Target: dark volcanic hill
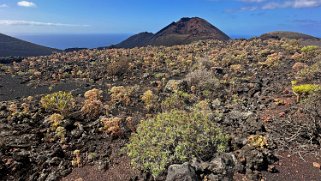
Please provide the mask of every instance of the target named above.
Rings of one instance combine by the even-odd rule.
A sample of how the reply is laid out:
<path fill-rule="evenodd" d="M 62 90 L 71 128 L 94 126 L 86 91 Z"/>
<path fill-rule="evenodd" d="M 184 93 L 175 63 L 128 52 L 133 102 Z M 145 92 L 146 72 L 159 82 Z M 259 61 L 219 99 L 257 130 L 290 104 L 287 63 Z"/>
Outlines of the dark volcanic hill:
<path fill-rule="evenodd" d="M 319 38 L 313 37 L 313 36 L 301 33 L 293 32 L 281 31 L 277 31 L 275 32 L 271 32 L 264 34 L 259 37 L 262 39 L 283 39 L 281 38 L 293 39 L 310 40 L 319 40 Z"/>
<path fill-rule="evenodd" d="M 28 56 L 38 56 L 49 55 L 53 52 L 59 50 L 35 44 L 22 40 L 5 35 L 0 33 L 0 57 L 17 56 L 23 57 Z"/>
<path fill-rule="evenodd" d="M 264 40 L 271 39 L 293 39 L 298 40 L 299 43 L 303 45 L 312 45 L 321 46 L 321 39 L 313 36 L 301 33 L 296 32 L 280 31 L 275 31 L 277 32 L 272 32 L 261 35 L 259 38 Z"/>
<path fill-rule="evenodd" d="M 220 40 L 228 40 L 230 39 L 227 35 L 217 28 L 205 20 L 197 17 L 192 18 L 181 18 L 178 22 L 174 22 L 170 24 L 155 34 L 144 32 L 146 33 L 140 33 L 135 35 L 115 46 L 121 48 L 127 48 L 140 47 L 149 45 L 156 46 L 170 46 L 174 45 L 187 44 L 199 40 L 215 39 Z"/>
<path fill-rule="evenodd" d="M 118 46 L 116 47 L 126 48 L 141 47 L 147 45 L 151 39 L 154 35 L 153 33 L 144 32 L 132 36 L 122 42 L 115 46 Z"/>

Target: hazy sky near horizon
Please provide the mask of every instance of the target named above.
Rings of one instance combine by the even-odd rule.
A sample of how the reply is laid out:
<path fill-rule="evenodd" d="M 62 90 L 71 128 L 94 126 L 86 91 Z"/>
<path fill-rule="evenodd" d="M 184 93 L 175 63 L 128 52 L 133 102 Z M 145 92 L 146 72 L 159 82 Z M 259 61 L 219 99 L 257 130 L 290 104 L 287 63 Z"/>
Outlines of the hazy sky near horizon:
<path fill-rule="evenodd" d="M 156 32 L 173 21 L 177 21 L 182 17 L 192 17 L 197 16 L 205 19 L 231 36 L 240 35 L 259 35 L 265 32 L 281 30 L 288 31 L 297 31 L 321 37 L 321 0 L 32 0 L 28 1 L 10 0 L 0 0 L 0 33 L 11 34 L 73 34 L 93 33 L 130 34 L 146 31 L 151 32 Z"/>

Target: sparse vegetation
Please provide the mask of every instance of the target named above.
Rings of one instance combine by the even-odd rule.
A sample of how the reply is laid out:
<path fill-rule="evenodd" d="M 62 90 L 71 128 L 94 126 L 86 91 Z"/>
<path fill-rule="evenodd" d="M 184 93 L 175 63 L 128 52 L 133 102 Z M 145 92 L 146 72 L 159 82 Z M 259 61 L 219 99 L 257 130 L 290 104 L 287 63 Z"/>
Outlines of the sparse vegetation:
<path fill-rule="evenodd" d="M 252 135 L 248 137 L 248 139 L 249 145 L 260 148 L 264 148 L 264 147 L 268 146 L 268 144 L 267 137 L 260 135 Z"/>
<path fill-rule="evenodd" d="M 151 179 L 149 174 L 165 176 L 168 166 L 192 160 L 191 167 L 196 168 L 195 163 L 213 166 L 220 159 L 224 160 L 226 155 L 235 156 L 236 167 L 251 180 L 261 180 L 261 171 L 269 170 L 278 151 L 305 153 L 313 153 L 320 150 L 321 141 L 320 126 L 320 64 L 321 56 L 318 48 L 308 53 L 301 51 L 302 45 L 295 40 L 277 39 L 263 40 L 256 38 L 249 40 L 233 40 L 225 42 L 213 40 L 196 42 L 191 44 L 167 47 L 146 47 L 127 49 L 99 49 L 64 52 L 42 57 L 28 57 L 17 63 L 0 66 L 0 79 L 5 83 L 0 83 L 0 98 L 8 101 L 0 102 L 0 125 L 4 136 L 0 142 L 0 179 L 5 172 L 7 180 L 39 180 L 41 175 L 47 178 L 57 176 L 57 180 L 73 168 L 89 165 L 110 171 L 126 170 L 125 174 L 134 172 L 130 177 L 140 180 Z M 218 175 L 210 170 L 203 171 L 197 170 L 196 175 L 203 180 L 208 179 L 211 174 Z M 121 151 L 124 146 L 134 165 L 144 172 L 127 168 L 129 160 Z M 12 92 L 12 84 L 31 91 Z M 301 99 L 298 103 L 292 93 L 297 94 Z M 216 153 L 224 148 L 229 153 Z M 116 168 L 109 164 L 119 163 Z M 63 89 L 66 92 L 55 92 Z M 34 97 L 22 98 L 30 95 Z"/>
<path fill-rule="evenodd" d="M 87 91 L 84 95 L 86 99 L 82 108 L 81 107 L 81 112 L 89 118 L 92 119 L 98 118 L 98 116 L 102 113 L 103 109 L 103 104 L 100 99 L 101 99 L 101 97 L 102 91 L 98 89 L 94 89 Z"/>
<path fill-rule="evenodd" d="M 53 93 L 42 97 L 40 101 L 42 107 L 50 111 L 58 111 L 59 113 L 63 113 L 63 114 L 68 112 L 72 109 L 74 108 L 74 103 L 75 105 L 74 99 L 71 93 L 70 92 L 66 92 L 60 91 L 59 92 Z"/>
<path fill-rule="evenodd" d="M 301 52 L 308 53 L 310 53 L 320 48 L 317 46 L 306 46 L 302 48 L 301 47 Z"/>
<path fill-rule="evenodd" d="M 191 103 L 193 101 L 192 99 L 192 95 L 189 94 L 185 92 L 181 91 L 178 91 L 174 93 L 161 102 L 161 107 L 163 111 L 169 111 L 173 109 L 181 109 L 181 110 L 185 109 L 187 105 Z"/>
<path fill-rule="evenodd" d="M 222 152 L 226 149 L 228 137 L 211 121 L 204 114 L 195 112 L 189 113 L 182 111 L 171 111 L 169 112 L 163 113 L 156 115 L 156 117 L 149 120 L 145 120 L 138 126 L 137 133 L 133 134 L 130 139 L 130 142 L 127 146 L 128 154 L 132 161 L 132 164 L 136 167 L 152 173 L 155 178 L 164 171 L 172 163 L 182 163 L 190 160 L 195 157 L 205 159 L 210 155 L 216 152 Z"/>
<path fill-rule="evenodd" d="M 103 130 L 104 130 L 109 134 L 115 135 L 117 136 L 121 135 L 122 132 L 120 126 L 121 122 L 121 118 L 117 117 L 112 117 L 114 118 L 102 118 L 101 121 L 103 125 Z"/>
<path fill-rule="evenodd" d="M 118 104 L 118 103 L 123 105 L 128 106 L 131 102 L 130 96 L 132 91 L 132 89 L 128 87 L 120 86 L 114 86 L 116 87 L 112 87 L 110 91 L 111 95 L 111 103 L 114 104 Z"/>
<path fill-rule="evenodd" d="M 297 97 L 297 102 L 299 102 L 300 98 L 300 96 L 306 94 L 310 94 L 317 91 L 321 90 L 321 86 L 320 85 L 312 84 L 304 84 L 300 85 L 293 85 L 292 88 L 293 92 Z"/>
<path fill-rule="evenodd" d="M 154 93 L 150 90 L 148 90 L 143 93 L 145 94 L 143 94 L 141 99 L 142 99 L 143 102 L 144 100 L 145 108 L 149 111 L 151 111 L 154 107 L 155 109 L 155 106 L 157 103 L 156 104 L 157 98 L 156 94 L 155 96 Z"/>

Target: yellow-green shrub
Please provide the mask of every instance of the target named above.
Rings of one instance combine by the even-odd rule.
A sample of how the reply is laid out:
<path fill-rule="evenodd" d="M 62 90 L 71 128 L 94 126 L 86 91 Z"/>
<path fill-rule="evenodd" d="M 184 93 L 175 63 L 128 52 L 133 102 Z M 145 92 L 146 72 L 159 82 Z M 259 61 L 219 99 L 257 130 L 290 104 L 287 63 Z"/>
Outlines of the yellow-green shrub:
<path fill-rule="evenodd" d="M 55 113 L 51 115 L 48 119 L 50 121 L 52 129 L 54 129 L 54 130 L 61 125 L 62 120 L 63 122 L 64 117 L 60 114 Z"/>
<path fill-rule="evenodd" d="M 307 53 L 312 52 L 320 47 L 316 46 L 313 46 L 311 45 L 309 46 L 303 46 L 305 47 L 301 48 L 301 52 Z"/>
<path fill-rule="evenodd" d="M 268 144 L 267 137 L 260 135 L 252 135 L 247 138 L 249 145 L 253 146 L 254 147 L 263 148 L 267 146 L 268 146 Z"/>
<path fill-rule="evenodd" d="M 184 109 L 185 105 L 190 102 L 192 98 L 191 95 L 182 91 L 178 91 L 174 93 L 169 97 L 168 97 L 163 101 L 161 103 L 161 107 L 163 111 L 168 111 L 174 109 Z"/>
<path fill-rule="evenodd" d="M 123 86 L 115 86 L 110 89 L 111 96 L 111 100 L 112 104 L 120 103 L 124 105 L 128 106 L 131 102 L 130 96 L 132 92 L 132 89 L 128 88 L 126 88 Z"/>
<path fill-rule="evenodd" d="M 151 172 L 154 177 L 156 177 L 164 171 L 170 164 L 177 163 L 182 163 L 190 160 L 195 157 L 203 159 L 207 159 L 212 156 L 215 152 L 221 152 L 225 150 L 228 142 L 228 137 L 216 126 L 214 122 L 210 121 L 207 116 L 199 112 L 195 112 L 189 113 L 184 111 L 172 110 L 174 111 L 158 114 L 156 117 L 149 120 L 143 120 L 139 125 L 136 133 L 131 136 L 130 141 L 126 148 L 132 164 L 136 168 Z"/>
<path fill-rule="evenodd" d="M 42 107 L 48 110 L 53 111 L 57 111 L 61 113 L 66 113 L 70 111 L 74 106 L 75 103 L 72 94 L 69 92 L 59 91 L 42 97 L 40 101 Z"/>
<path fill-rule="evenodd" d="M 308 94 L 316 91 L 321 89 L 321 86 L 320 85 L 312 84 L 303 84 L 301 85 L 293 85 L 292 88 L 293 92 L 299 94 Z"/>
<path fill-rule="evenodd" d="M 300 96 L 304 94 L 310 94 L 317 91 L 321 90 L 321 86 L 319 85 L 313 84 L 309 84 L 295 85 L 296 84 L 292 85 L 292 88 L 293 92 L 297 97 L 297 102 L 301 101 L 300 100 Z"/>
<path fill-rule="evenodd" d="M 141 98 L 145 105 L 145 108 L 149 111 L 154 108 L 154 107 L 156 103 L 157 96 L 155 95 L 154 94 L 151 90 L 146 90 L 148 91 L 145 91 Z"/>

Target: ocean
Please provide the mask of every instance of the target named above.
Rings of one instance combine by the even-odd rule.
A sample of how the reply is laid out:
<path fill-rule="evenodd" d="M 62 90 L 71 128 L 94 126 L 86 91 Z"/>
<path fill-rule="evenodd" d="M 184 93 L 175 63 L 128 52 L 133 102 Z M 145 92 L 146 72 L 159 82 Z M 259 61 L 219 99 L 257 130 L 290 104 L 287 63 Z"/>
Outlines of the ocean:
<path fill-rule="evenodd" d="M 69 48 L 93 48 L 104 47 L 112 45 L 117 44 L 131 36 L 131 34 L 36 34 L 38 35 L 30 34 L 20 34 L 18 35 L 13 35 L 14 37 L 31 42 L 37 44 L 49 47 L 63 50 Z M 234 39 L 237 38 L 249 38 L 253 36 L 248 35 L 231 35 L 233 36 L 229 36 Z"/>
<path fill-rule="evenodd" d="M 126 34 L 39 34 L 35 35 L 31 34 L 22 34 L 18 35 L 14 35 L 14 37 L 27 41 L 37 44 L 49 47 L 58 49 L 75 48 L 94 48 L 107 46 L 119 43 L 124 40 L 130 36 L 132 35 Z"/>

